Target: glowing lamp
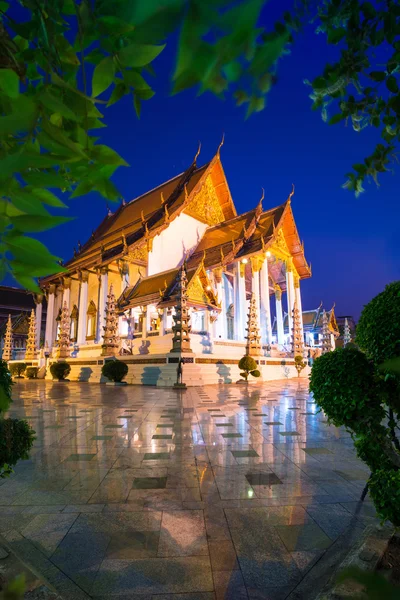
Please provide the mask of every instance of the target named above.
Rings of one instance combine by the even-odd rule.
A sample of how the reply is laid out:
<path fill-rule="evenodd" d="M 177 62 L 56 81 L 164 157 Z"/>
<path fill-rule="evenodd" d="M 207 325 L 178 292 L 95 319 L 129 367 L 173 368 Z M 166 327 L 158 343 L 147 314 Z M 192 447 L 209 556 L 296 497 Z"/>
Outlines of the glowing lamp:
<path fill-rule="evenodd" d="M 207 291 L 211 291 L 211 289 L 212 289 L 210 285 L 209 284 L 206 288 Z"/>
<path fill-rule="evenodd" d="M 241 260 L 242 264 L 247 264 L 248 263 L 248 259 L 246 258 L 244 258 Z"/>
<path fill-rule="evenodd" d="M 268 251 L 266 251 L 265 255 L 268 257 L 272 256 L 271 255 L 271 253 L 268 249 Z"/>

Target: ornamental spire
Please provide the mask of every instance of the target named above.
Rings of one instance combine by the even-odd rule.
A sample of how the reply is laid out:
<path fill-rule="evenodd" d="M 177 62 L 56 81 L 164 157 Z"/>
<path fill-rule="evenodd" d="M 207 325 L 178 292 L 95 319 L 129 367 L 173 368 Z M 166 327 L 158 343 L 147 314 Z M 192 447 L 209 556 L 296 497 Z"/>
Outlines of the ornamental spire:
<path fill-rule="evenodd" d="M 246 340 L 246 355 L 251 356 L 260 356 L 262 352 L 260 341 L 260 336 L 259 331 L 257 309 L 255 294 L 253 292 L 252 294 L 249 307 L 247 326 L 246 331 L 247 331 Z"/>
<path fill-rule="evenodd" d="M 29 326 L 27 344 L 26 348 L 25 359 L 31 360 L 35 359 L 36 355 L 36 324 L 35 313 L 33 309 L 32 309 L 29 321 Z"/>
<path fill-rule="evenodd" d="M 292 313 L 292 321 L 293 325 L 292 332 L 292 351 L 294 357 L 299 356 L 303 357 L 304 351 L 304 347 L 302 334 L 301 327 L 300 312 L 297 305 L 297 300 L 295 300 L 294 307 Z"/>
<path fill-rule="evenodd" d="M 326 311 L 324 310 L 323 309 L 322 322 L 322 337 L 321 346 L 322 354 L 332 351 L 331 334 L 329 329 L 329 325 Z"/>
<path fill-rule="evenodd" d="M 343 345 L 344 347 L 351 342 L 351 336 L 350 329 L 347 318 L 345 318 L 344 328 L 343 341 Z"/>
<path fill-rule="evenodd" d="M 6 329 L 5 334 L 3 351 L 2 355 L 2 359 L 6 361 L 7 361 L 11 360 L 12 356 L 12 325 L 11 316 L 9 313 L 8 317 Z"/>
<path fill-rule="evenodd" d="M 119 347 L 118 326 L 118 317 L 116 313 L 116 303 L 115 296 L 113 292 L 113 287 L 111 284 L 107 298 L 105 313 L 105 320 L 102 350 L 102 356 L 115 356 L 118 352 Z"/>
<path fill-rule="evenodd" d="M 61 318 L 59 335 L 57 355 L 57 358 L 68 358 L 70 355 L 70 348 L 69 350 L 70 342 L 70 317 L 68 307 L 65 301 L 61 313 Z"/>
<path fill-rule="evenodd" d="M 187 278 L 184 264 L 180 269 L 179 276 L 177 298 L 177 303 L 175 307 L 175 314 L 173 315 L 174 325 L 172 326 L 173 334 L 173 346 L 170 352 L 177 353 L 192 353 L 190 346 L 190 337 L 191 327 L 187 304 L 188 297 L 187 290 Z"/>

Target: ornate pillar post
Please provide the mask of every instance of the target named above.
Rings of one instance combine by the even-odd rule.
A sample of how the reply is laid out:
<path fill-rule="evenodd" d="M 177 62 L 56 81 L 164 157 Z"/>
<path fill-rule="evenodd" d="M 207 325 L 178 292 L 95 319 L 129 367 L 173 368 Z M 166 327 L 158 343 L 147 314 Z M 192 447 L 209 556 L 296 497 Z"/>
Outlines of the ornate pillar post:
<path fill-rule="evenodd" d="M 65 301 L 69 310 L 70 308 L 70 298 L 71 282 L 71 278 L 69 277 L 64 277 L 63 280 L 63 291 L 62 302 L 62 306 L 63 308 Z"/>
<path fill-rule="evenodd" d="M 45 344 L 47 343 L 48 348 L 50 351 L 53 343 L 54 313 L 55 293 L 56 286 L 53 284 L 51 284 L 48 291 L 47 306 L 46 326 L 45 333 Z"/>
<path fill-rule="evenodd" d="M 221 311 L 218 316 L 216 324 L 216 337 L 219 338 L 226 339 L 227 335 L 226 331 L 227 329 L 227 325 L 225 291 L 223 287 L 223 269 L 220 267 L 213 270 L 214 279 L 216 284 L 216 290 L 218 299 L 221 304 Z"/>
<path fill-rule="evenodd" d="M 81 282 L 80 283 L 79 308 L 78 320 L 77 339 L 77 344 L 82 345 L 86 343 L 86 328 L 87 320 L 88 298 L 88 279 L 89 275 L 88 271 L 82 271 L 80 275 Z"/>
<path fill-rule="evenodd" d="M 261 321 L 260 316 L 260 272 L 263 262 L 263 257 L 259 256 L 251 256 L 252 281 L 252 294 L 254 294 L 254 297 L 257 314 L 258 329 L 260 330 Z"/>
<path fill-rule="evenodd" d="M 142 340 L 145 340 L 147 337 L 147 324 L 148 308 L 147 306 L 143 306 L 141 307 L 142 311 L 141 315 L 142 317 Z"/>
<path fill-rule="evenodd" d="M 261 297 L 260 300 L 261 323 L 262 343 L 271 344 L 272 340 L 272 332 L 271 315 L 270 304 L 269 283 L 268 260 L 266 259 L 263 264 L 261 269 L 260 276 Z"/>
<path fill-rule="evenodd" d="M 122 295 L 126 288 L 129 287 L 129 263 L 126 261 L 121 261 L 119 265 L 119 270 L 121 277 L 121 283 L 120 294 Z M 119 316 L 118 321 L 118 327 L 120 336 L 122 333 L 124 316 Z"/>
<path fill-rule="evenodd" d="M 279 285 L 276 284 L 275 287 L 276 312 L 277 326 L 277 331 L 278 345 L 281 349 L 284 345 L 284 332 L 283 323 L 282 300 L 282 291 Z"/>
<path fill-rule="evenodd" d="M 105 318 L 105 312 L 107 300 L 108 288 L 108 267 L 101 267 L 99 274 L 100 291 L 99 300 L 98 326 L 97 335 L 97 343 L 102 343 L 103 339 L 104 332 Z"/>
<path fill-rule="evenodd" d="M 163 310 L 162 321 L 163 330 L 163 334 L 164 336 L 168 328 L 168 308 L 166 307 L 165 306 Z"/>
<path fill-rule="evenodd" d="M 304 335 L 303 319 L 302 308 L 302 304 L 300 286 L 300 279 L 297 275 L 294 279 L 295 300 L 296 300 L 297 307 L 299 311 L 300 323 L 301 336 L 303 341 L 303 344 L 305 344 Z"/>
<path fill-rule="evenodd" d="M 34 299 L 36 307 L 35 313 L 36 321 L 36 347 L 39 351 L 40 347 L 40 340 L 42 320 L 43 298 L 43 294 L 34 294 Z"/>
<path fill-rule="evenodd" d="M 240 341 L 244 341 L 246 336 L 245 327 L 246 303 L 245 274 L 245 263 L 238 262 L 236 266 L 235 277 L 235 302 L 234 306 L 235 330 L 235 338 Z"/>
<path fill-rule="evenodd" d="M 295 299 L 294 283 L 293 276 L 293 270 L 292 257 L 286 260 L 286 283 L 287 297 L 288 317 L 289 339 L 292 335 L 293 323 L 293 311 Z"/>

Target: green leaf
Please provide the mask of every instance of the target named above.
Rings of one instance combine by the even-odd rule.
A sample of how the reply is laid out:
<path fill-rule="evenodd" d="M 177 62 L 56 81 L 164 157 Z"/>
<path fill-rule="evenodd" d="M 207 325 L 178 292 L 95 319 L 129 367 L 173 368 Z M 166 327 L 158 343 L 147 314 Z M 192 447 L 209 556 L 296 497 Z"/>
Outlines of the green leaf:
<path fill-rule="evenodd" d="M 130 85 L 136 89 L 150 89 L 149 85 L 138 71 L 132 70 L 124 70 L 123 75 L 124 79 L 127 84 Z"/>
<path fill-rule="evenodd" d="M 92 86 L 92 93 L 93 97 L 96 97 L 106 90 L 113 82 L 115 73 L 115 67 L 113 59 L 110 55 L 101 61 L 95 68 L 93 73 Z"/>
<path fill-rule="evenodd" d="M 57 226 L 61 224 L 73 220 L 70 217 L 54 216 L 21 215 L 20 216 L 10 217 L 10 220 L 16 229 L 22 232 L 41 232 Z"/>
<path fill-rule="evenodd" d="M 118 56 L 120 61 L 123 66 L 136 68 L 145 66 L 154 60 L 162 51 L 165 48 L 165 44 L 160 46 L 141 44 L 132 44 L 127 46 L 119 51 Z"/>
<path fill-rule="evenodd" d="M 37 113 L 37 107 L 33 101 L 25 95 L 20 95 L 19 97 L 13 100 L 12 107 L 12 113 L 5 116 L 0 116 L 0 137 L 9 134 L 13 135 L 17 133 L 31 129 L 35 121 Z"/>
<path fill-rule="evenodd" d="M 107 104 L 108 107 L 117 102 L 128 92 L 129 92 L 129 89 L 126 84 L 122 82 L 118 82 L 115 86 L 113 90 L 110 98 Z"/>
<path fill-rule="evenodd" d="M 141 110 L 141 102 L 137 95 L 134 92 L 133 97 L 133 101 L 136 114 L 138 118 L 140 118 Z"/>
<path fill-rule="evenodd" d="M 13 70 L 9 69 L 0 69 L 0 87 L 2 91 L 12 98 L 17 98 L 19 94 L 19 78 L 17 74 Z"/>
<path fill-rule="evenodd" d="M 66 208 L 66 205 L 56 196 L 51 192 L 49 190 L 37 188 L 34 188 L 29 190 L 35 197 L 45 204 L 50 206 L 62 208 Z"/>
<path fill-rule="evenodd" d="M 334 115 L 330 118 L 329 123 L 331 125 L 336 124 L 343 120 L 345 118 L 343 114 L 341 113 L 339 113 Z"/>
<path fill-rule="evenodd" d="M 35 279 L 31 276 L 18 273 L 13 273 L 13 276 L 16 281 L 20 284 L 23 289 L 26 289 L 36 293 L 42 293 L 42 291 L 38 285 Z M 53 273 L 49 273 L 47 274 L 51 274 Z"/>
<path fill-rule="evenodd" d="M 39 96 L 39 102 L 46 108 L 54 113 L 57 113 L 66 118 L 73 121 L 80 121 L 79 116 L 63 103 L 63 101 L 55 95 L 49 91 L 45 89 Z"/>
<path fill-rule="evenodd" d="M 369 76 L 373 81 L 380 82 L 385 80 L 386 76 L 385 72 L 379 71 L 374 71 L 369 73 Z"/>
<path fill-rule="evenodd" d="M 396 78 L 396 77 L 392 75 L 388 77 L 386 81 L 386 85 L 388 89 L 390 92 L 395 94 L 399 92 L 399 89 Z"/>
<path fill-rule="evenodd" d="M 30 171 L 22 173 L 22 176 L 26 184 L 34 187 L 47 188 L 58 188 L 63 190 L 69 185 L 66 179 L 62 176 L 57 173 L 53 172 L 43 171 Z"/>
<path fill-rule="evenodd" d="M 11 236 L 4 236 L 3 240 L 16 260 L 27 265 L 39 265 L 48 266 L 49 269 L 54 268 L 53 272 L 57 271 L 55 263 L 59 258 L 52 255 L 42 243 L 35 239 L 26 236 L 18 235 Z"/>
<path fill-rule="evenodd" d="M 336 44 L 340 42 L 346 34 L 346 29 L 344 28 L 340 28 L 336 29 L 330 28 L 328 31 L 328 43 L 332 44 Z"/>
<path fill-rule="evenodd" d="M 240 77 L 242 73 L 242 67 L 240 63 L 236 61 L 232 61 L 225 66 L 223 70 L 225 75 L 228 80 L 228 81 L 233 82 L 237 81 Z"/>
<path fill-rule="evenodd" d="M 105 164 L 110 165 L 129 166 L 127 162 L 115 151 L 111 148 L 107 146 L 103 145 L 97 145 L 93 147 L 91 154 L 92 158 L 101 162 Z"/>
<path fill-rule="evenodd" d="M 152 98 L 155 94 L 155 92 L 151 89 L 136 89 L 135 91 L 135 95 L 141 100 L 147 100 Z"/>

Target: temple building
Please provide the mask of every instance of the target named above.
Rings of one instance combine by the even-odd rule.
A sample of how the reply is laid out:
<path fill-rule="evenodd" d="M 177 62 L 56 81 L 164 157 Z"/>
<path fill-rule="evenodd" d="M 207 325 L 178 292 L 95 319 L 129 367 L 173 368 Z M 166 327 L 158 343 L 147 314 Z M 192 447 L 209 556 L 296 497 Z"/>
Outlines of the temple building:
<path fill-rule="evenodd" d="M 318 308 L 310 310 L 303 310 L 302 317 L 304 341 L 304 346 L 311 348 L 320 348 L 323 336 L 322 325 L 323 315 L 324 309 L 321 303 Z M 340 333 L 333 306 L 330 310 L 326 310 L 328 325 L 331 335 L 332 349 L 335 349 Z M 285 311 L 283 319 L 284 325 L 284 342 L 285 348 L 290 348 L 291 340 L 291 336 L 289 328 L 289 317 Z M 274 317 L 272 328 L 272 337 L 273 343 L 277 343 L 277 321 Z"/>
<path fill-rule="evenodd" d="M 294 303 L 302 312 L 301 281 L 312 275 L 298 234 L 291 206 L 292 192 L 283 204 L 265 210 L 261 199 L 246 213 L 238 216 L 221 161 L 219 148 L 213 159 L 202 167 L 197 166 L 198 153 L 186 171 L 147 193 L 127 203 L 122 203 L 114 213 L 110 211 L 85 244 L 79 246 L 72 259 L 65 264 L 66 271 L 40 280 L 40 285 L 47 299 L 47 316 L 45 336 L 45 354 L 55 361 L 62 309 L 67 304 L 70 320 L 70 351 L 71 379 L 101 381 L 101 365 L 107 359 L 104 338 L 107 299 L 111 286 L 117 302 L 119 348 L 116 354 L 129 365 L 127 383 L 172 385 L 176 378 L 176 342 L 178 334 L 190 340 L 181 353 L 185 360 L 184 377 L 189 386 L 239 380 L 238 360 L 245 354 L 248 304 L 253 293 L 255 299 L 261 338 L 261 349 L 257 360 L 264 379 L 297 376 L 292 358 L 286 351 L 284 308 L 288 314 L 287 326 L 291 331 Z M 186 316 L 182 325 L 177 316 L 177 305 L 184 296 Z M 271 305 L 276 318 L 276 335 L 272 331 Z"/>

